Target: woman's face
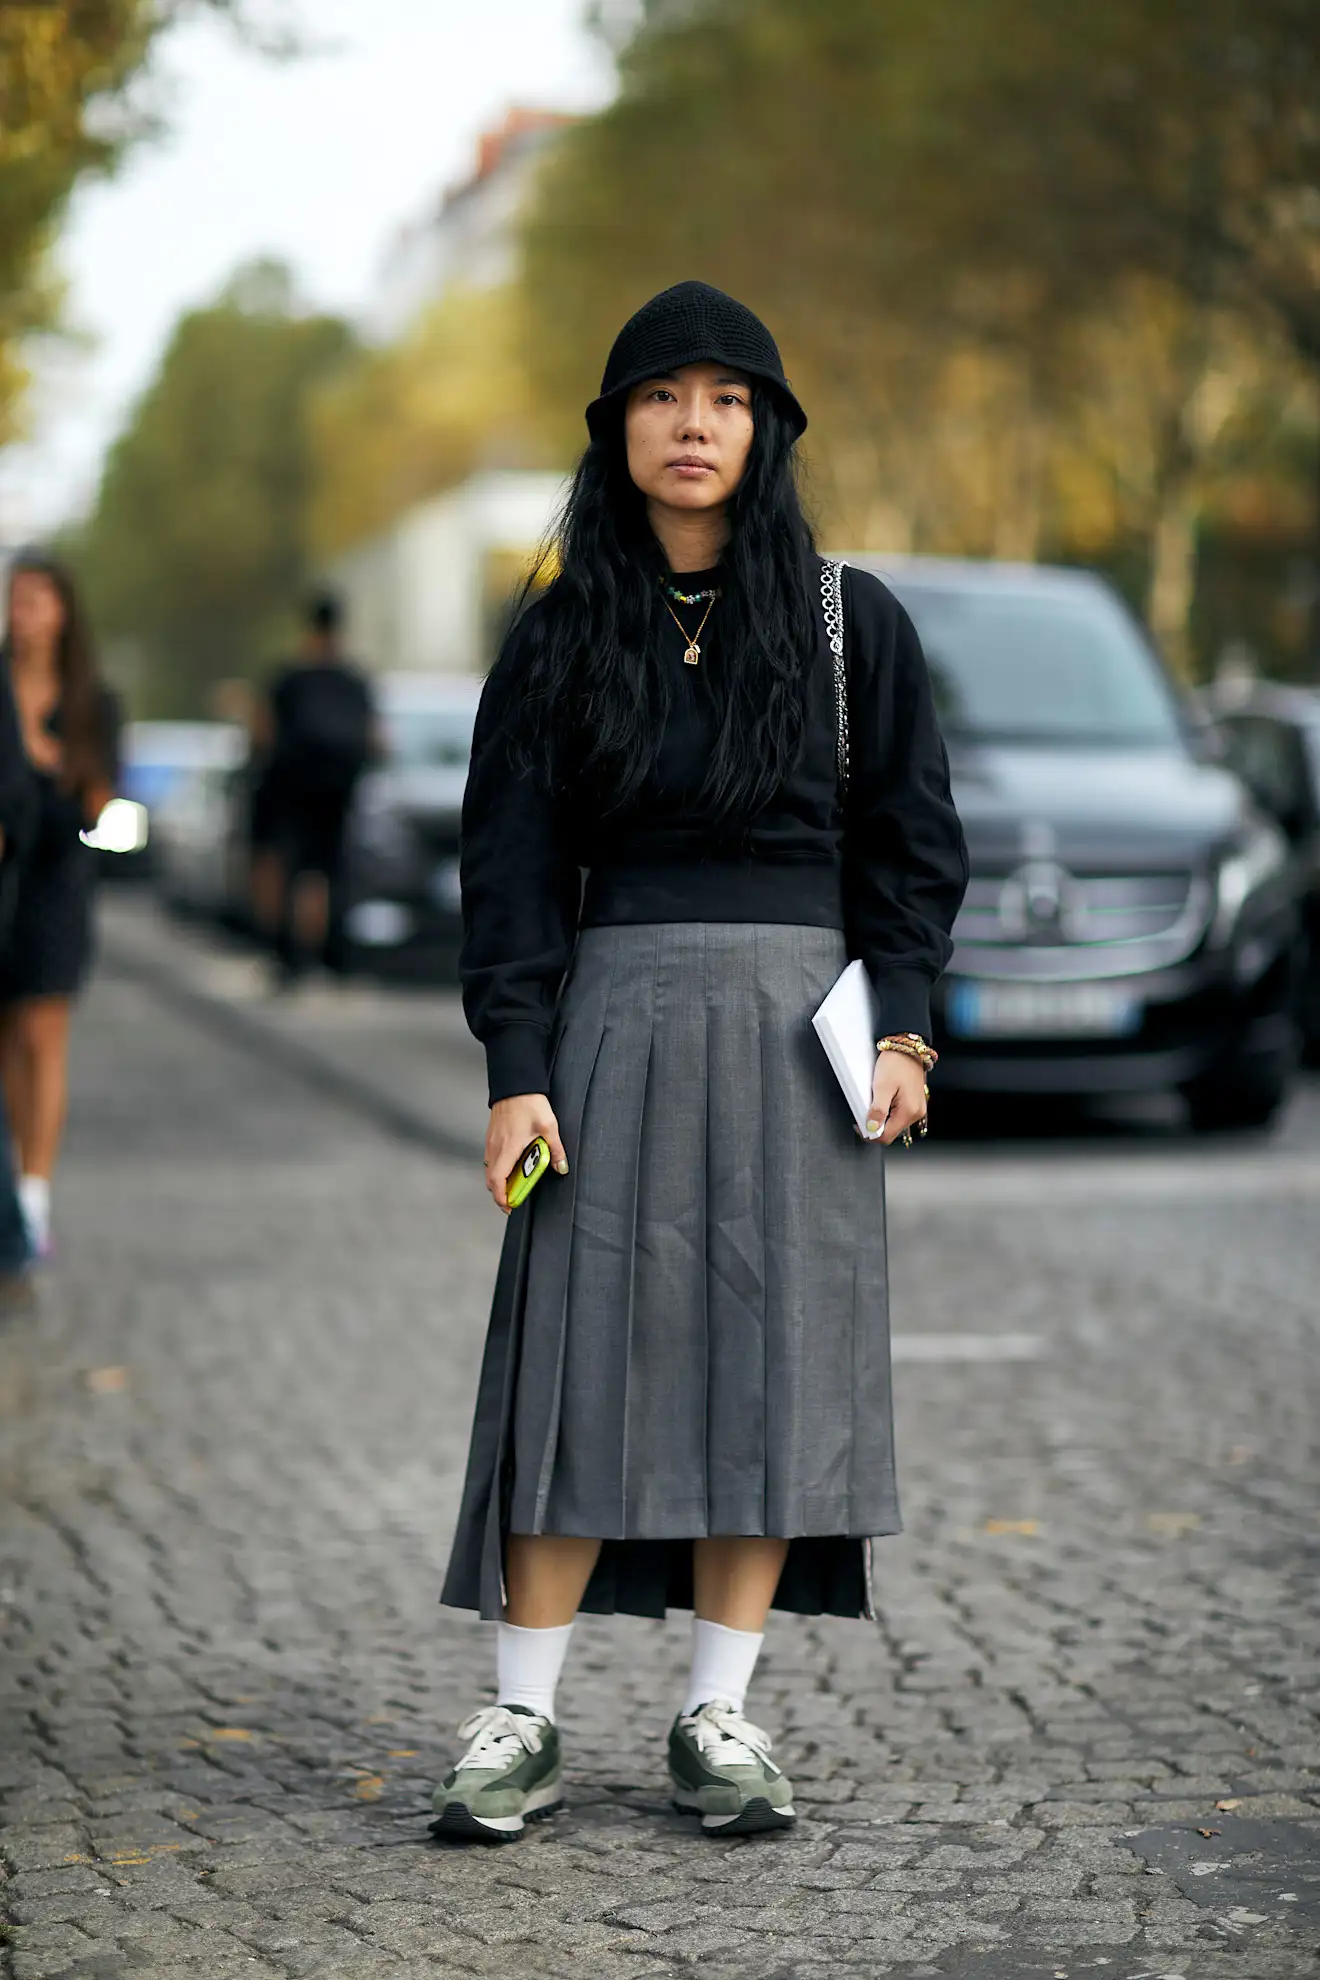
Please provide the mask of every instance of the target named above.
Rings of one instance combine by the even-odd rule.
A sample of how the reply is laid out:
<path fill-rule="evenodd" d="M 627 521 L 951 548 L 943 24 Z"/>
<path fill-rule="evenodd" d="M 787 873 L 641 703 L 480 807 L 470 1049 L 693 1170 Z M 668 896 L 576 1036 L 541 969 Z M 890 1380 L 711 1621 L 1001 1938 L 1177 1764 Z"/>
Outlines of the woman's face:
<path fill-rule="evenodd" d="M 11 638 L 18 645 L 53 642 L 59 638 L 64 626 L 64 607 L 57 587 L 46 574 L 35 571 L 19 571 L 12 578 L 9 595 L 8 627 Z"/>
<path fill-rule="evenodd" d="M 643 382 L 631 390 L 624 419 L 629 476 L 650 502 L 687 512 L 723 508 L 735 492 L 743 476 L 753 436 L 752 390 L 747 377 L 724 365 L 701 361 Z"/>

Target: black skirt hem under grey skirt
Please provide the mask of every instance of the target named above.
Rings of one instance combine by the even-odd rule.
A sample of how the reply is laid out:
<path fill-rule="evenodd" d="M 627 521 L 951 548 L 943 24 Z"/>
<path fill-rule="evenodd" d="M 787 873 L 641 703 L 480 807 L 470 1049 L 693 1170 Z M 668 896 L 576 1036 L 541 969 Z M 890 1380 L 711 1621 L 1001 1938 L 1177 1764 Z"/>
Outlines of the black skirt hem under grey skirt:
<path fill-rule="evenodd" d="M 589 929 L 580 936 L 552 1039 L 551 1097 L 571 1164 L 568 1178 L 547 1177 L 506 1227 L 475 1413 L 467 1477 L 442 1601 L 498 1619 L 505 1612 L 504 1547 L 509 1533 L 580 1535 L 604 1542 L 582 1608 L 654 1616 L 692 1605 L 691 1540 L 709 1535 L 779 1536 L 791 1542 L 774 1606 L 803 1614 L 870 1615 L 870 1540 L 902 1530 L 894 1479 L 882 1150 L 858 1138 L 809 1019 L 848 958 L 838 931 L 791 925 L 674 923 Z"/>

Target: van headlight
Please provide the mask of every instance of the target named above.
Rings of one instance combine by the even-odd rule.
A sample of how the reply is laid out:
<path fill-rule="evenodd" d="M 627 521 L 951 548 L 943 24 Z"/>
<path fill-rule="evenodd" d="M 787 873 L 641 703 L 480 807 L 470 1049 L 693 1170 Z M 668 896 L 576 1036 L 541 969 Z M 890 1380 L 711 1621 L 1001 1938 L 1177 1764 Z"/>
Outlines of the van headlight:
<path fill-rule="evenodd" d="M 1215 905 L 1210 931 L 1212 946 L 1223 946 L 1231 937 L 1245 903 L 1259 887 L 1284 869 L 1288 855 L 1287 840 L 1277 826 L 1263 818 L 1255 818 L 1244 827 L 1238 842 L 1223 856 L 1216 877 Z"/>

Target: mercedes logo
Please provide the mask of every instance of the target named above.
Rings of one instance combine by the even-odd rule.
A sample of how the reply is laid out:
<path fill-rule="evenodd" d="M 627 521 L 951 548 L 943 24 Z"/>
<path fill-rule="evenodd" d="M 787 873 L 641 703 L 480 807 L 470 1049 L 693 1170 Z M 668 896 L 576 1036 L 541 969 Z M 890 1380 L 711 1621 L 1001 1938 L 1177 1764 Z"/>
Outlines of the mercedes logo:
<path fill-rule="evenodd" d="M 998 900 L 998 917 L 1005 940 L 1049 944 L 1081 939 L 1079 928 L 1080 906 L 1076 882 L 1068 871 L 1051 860 L 1037 860 L 1025 862 L 1003 883 Z"/>

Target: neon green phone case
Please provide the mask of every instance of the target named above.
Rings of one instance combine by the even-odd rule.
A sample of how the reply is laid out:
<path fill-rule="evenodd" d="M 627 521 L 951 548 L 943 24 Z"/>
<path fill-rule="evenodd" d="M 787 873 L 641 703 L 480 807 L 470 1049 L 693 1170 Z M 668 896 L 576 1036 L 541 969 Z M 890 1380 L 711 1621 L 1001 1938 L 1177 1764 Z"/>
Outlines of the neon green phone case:
<path fill-rule="evenodd" d="M 550 1165 L 550 1150 L 545 1138 L 537 1136 L 525 1149 L 506 1184 L 506 1200 L 510 1208 L 516 1208 L 525 1200 Z"/>

